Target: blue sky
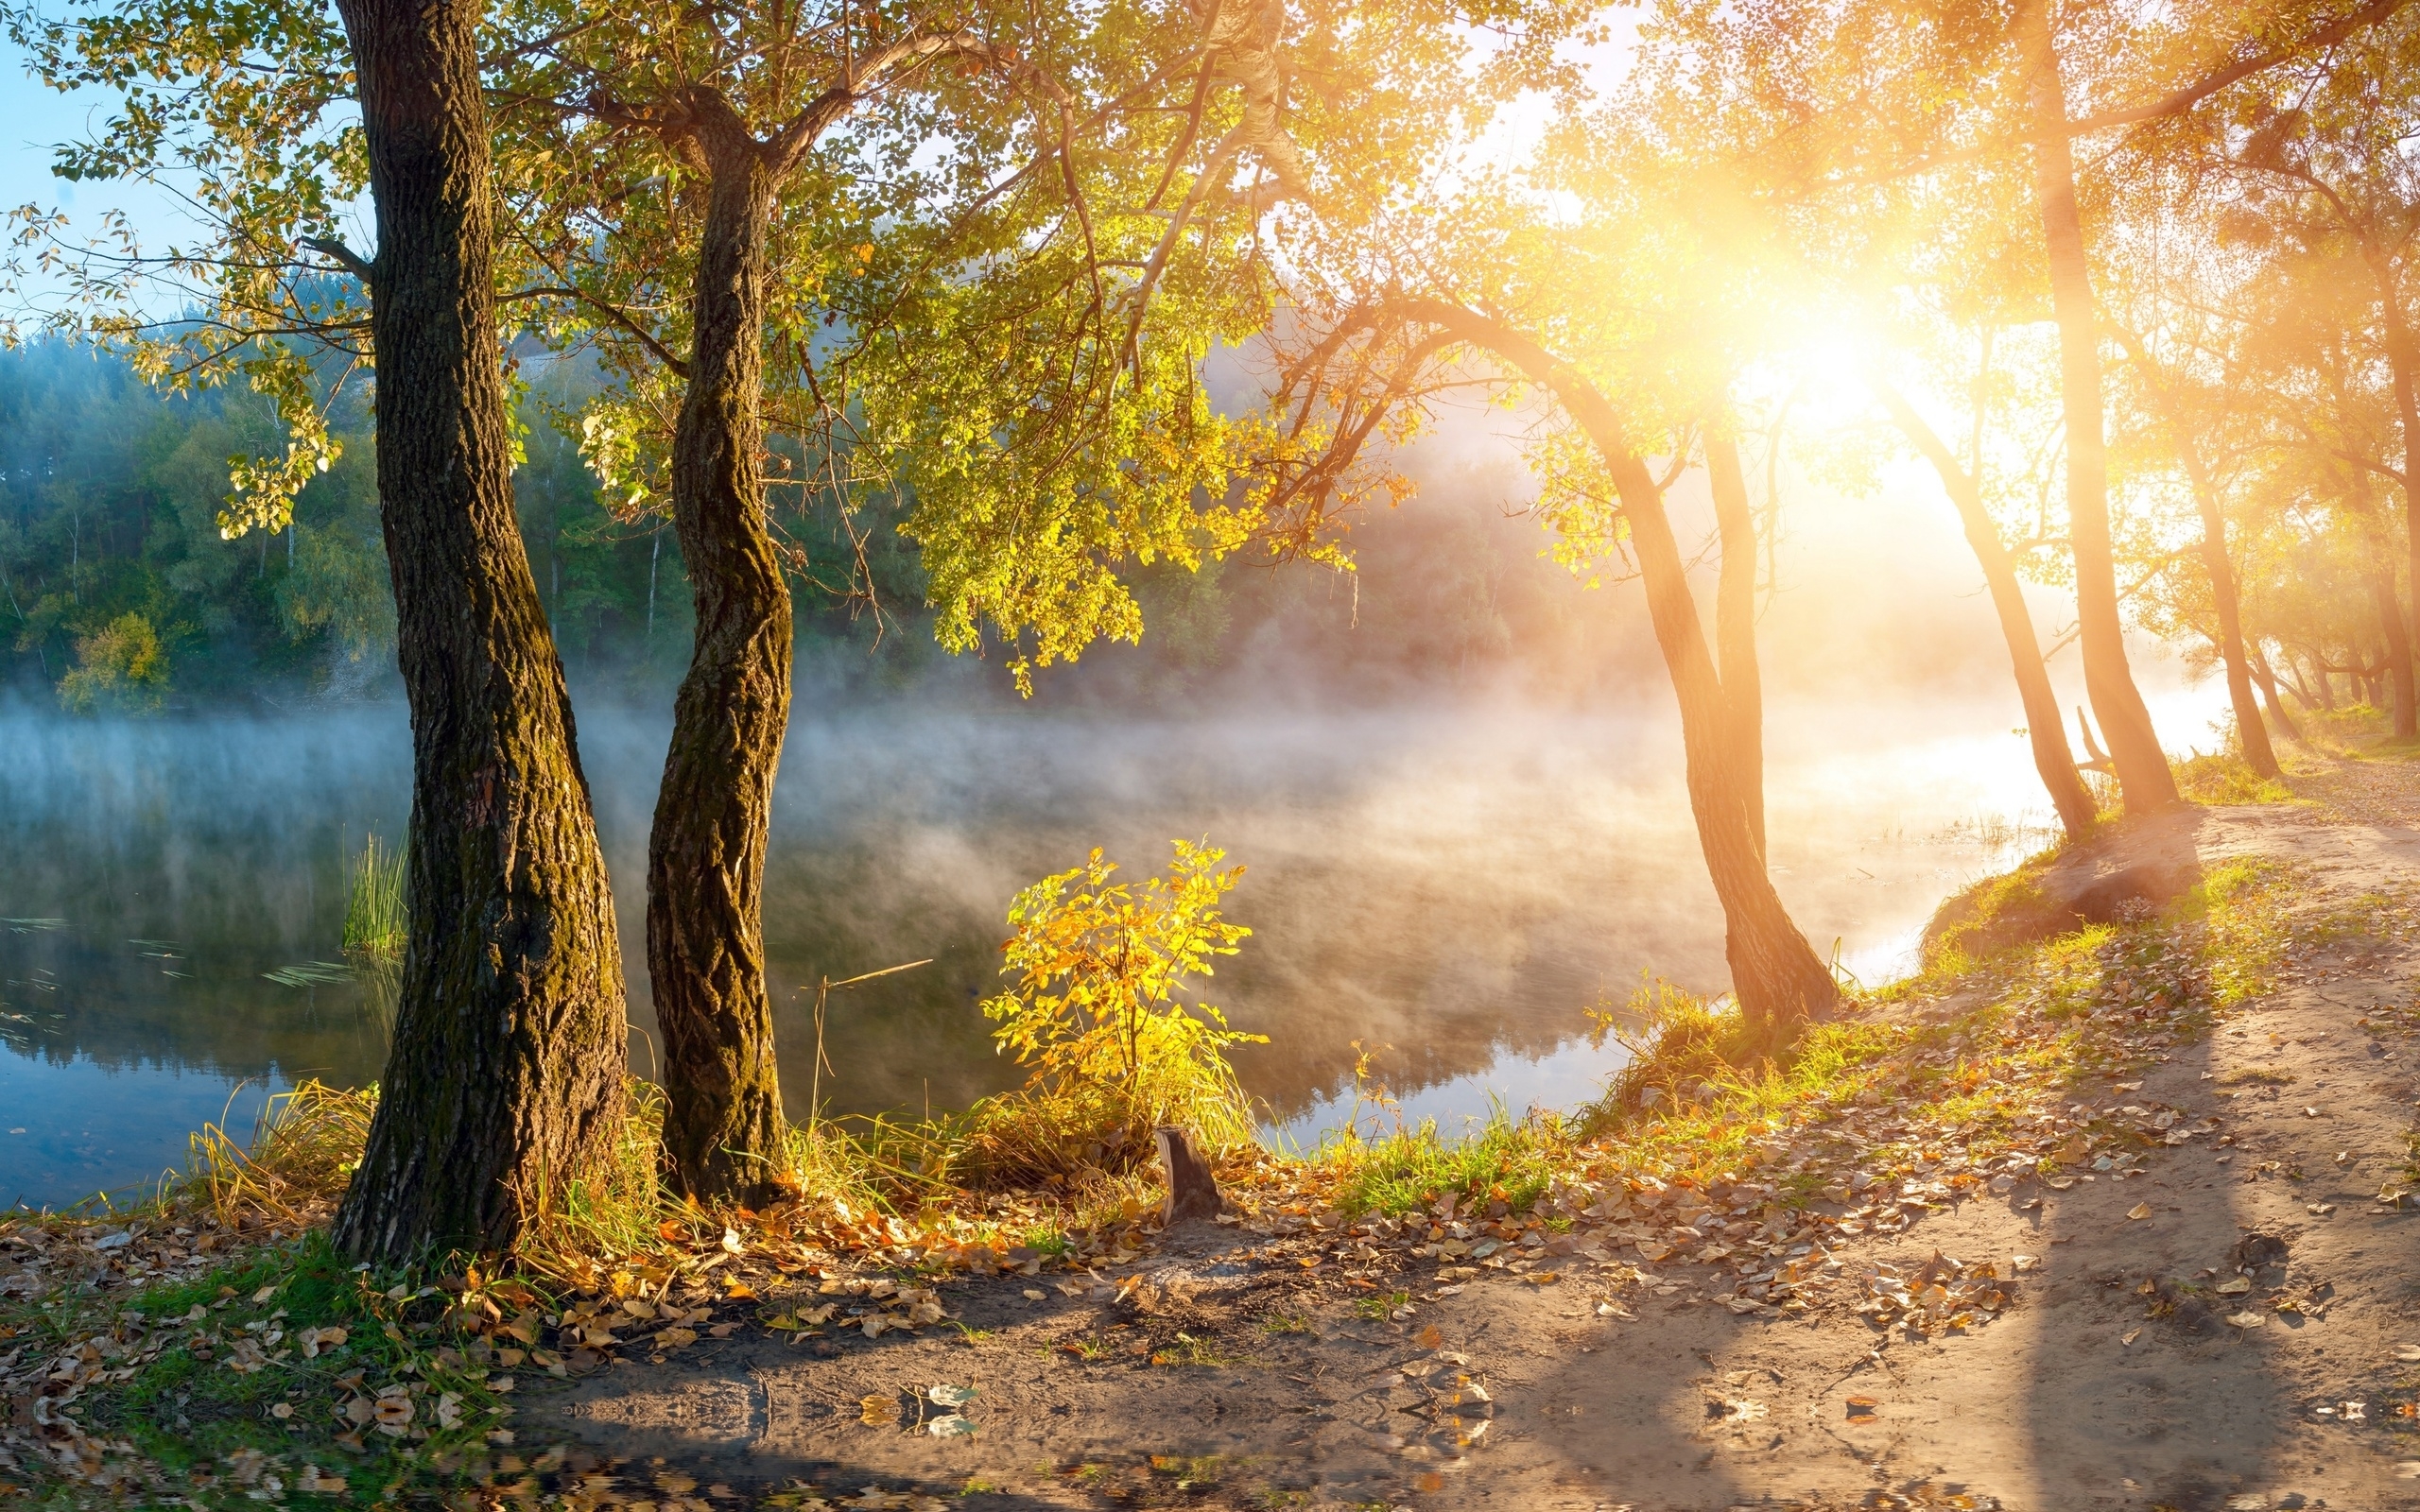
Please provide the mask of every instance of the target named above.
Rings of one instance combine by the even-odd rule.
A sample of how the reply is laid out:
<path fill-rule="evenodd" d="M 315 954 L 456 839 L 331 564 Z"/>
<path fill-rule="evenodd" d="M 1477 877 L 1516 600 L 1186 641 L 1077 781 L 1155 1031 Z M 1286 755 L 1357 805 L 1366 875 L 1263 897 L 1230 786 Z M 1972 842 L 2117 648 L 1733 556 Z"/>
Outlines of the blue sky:
<path fill-rule="evenodd" d="M 80 225 L 112 208 L 125 210 L 144 232 L 146 243 L 178 236 L 188 225 L 169 197 L 139 186 L 121 184 L 71 184 L 54 178 L 50 171 L 53 145 L 83 134 L 89 122 L 102 120 L 111 97 L 94 91 L 71 97 L 46 88 L 28 76 L 22 57 L 11 47 L 0 66 L 0 209 L 12 209 L 27 203 L 67 210 Z"/>

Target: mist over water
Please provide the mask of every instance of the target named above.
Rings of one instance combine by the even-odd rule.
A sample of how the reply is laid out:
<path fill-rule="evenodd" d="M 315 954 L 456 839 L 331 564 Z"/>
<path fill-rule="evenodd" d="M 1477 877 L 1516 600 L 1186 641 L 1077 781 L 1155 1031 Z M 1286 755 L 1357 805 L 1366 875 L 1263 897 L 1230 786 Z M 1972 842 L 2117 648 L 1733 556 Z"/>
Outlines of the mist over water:
<path fill-rule="evenodd" d="M 1100 846 L 1135 879 L 1163 869 L 1172 836 L 1207 837 L 1250 868 L 1229 910 L 1255 933 L 1203 993 L 1272 1044 L 1237 1052 L 1242 1077 L 1282 1137 L 1308 1143 L 1349 1115 L 1356 1040 L 1409 1115 L 1444 1122 L 1583 1100 L 1620 1054 L 1584 1044 L 1584 1005 L 1626 997 L 1646 971 L 1709 992 L 1725 986 L 1720 919 L 1688 817 L 1675 720 L 1655 705 L 1580 712 L 1443 699 L 1365 710 L 1229 710 L 1166 718 L 1041 709 L 872 707 L 801 717 L 786 745 L 767 883 L 768 952 L 791 1116 L 806 1114 L 815 983 L 930 956 L 931 965 L 831 996 L 825 1038 L 827 1113 L 957 1108 L 1014 1080 L 976 1005 L 994 988 L 1005 909 L 1017 888 Z M 159 1177 L 204 1119 L 247 1128 L 267 1094 L 308 1074 L 349 1085 L 375 1079 L 385 1052 L 378 995 L 354 980 L 272 982 L 266 973 L 338 960 L 347 869 L 369 832 L 399 839 L 408 809 L 408 727 L 401 708 L 377 706 L 272 717 L 100 722 L 17 709 L 0 716 L 0 1195 L 50 1204 Z M 1781 704 L 1770 715 L 1771 849 L 1783 893 L 1816 945 L 1871 980 L 1899 969 L 1937 900 L 2041 836 L 1975 832 L 2041 808 L 2025 748 L 1993 704 L 1916 700 L 1869 707 Z M 663 716 L 582 710 L 581 742 L 616 894 L 631 1001 L 633 1068 L 653 1070 L 641 895 L 646 835 L 666 730 Z M 2178 744 L 2201 728 L 2207 692 L 2182 689 L 2159 709 Z"/>

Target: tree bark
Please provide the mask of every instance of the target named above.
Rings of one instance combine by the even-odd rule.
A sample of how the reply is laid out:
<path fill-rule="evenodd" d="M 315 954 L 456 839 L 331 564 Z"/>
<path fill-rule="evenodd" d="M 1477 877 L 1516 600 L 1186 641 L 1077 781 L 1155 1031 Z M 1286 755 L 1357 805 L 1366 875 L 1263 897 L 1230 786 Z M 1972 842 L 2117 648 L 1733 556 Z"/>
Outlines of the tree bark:
<path fill-rule="evenodd" d="M 506 1250 L 541 1213 L 603 1173 L 622 1120 L 627 1028 L 614 917 L 563 680 L 512 508 L 510 443 L 493 303 L 492 182 L 475 43 L 478 9 L 460 0 L 342 0 L 361 103 L 379 246 L 371 266 L 378 488 L 398 615 L 399 661 L 411 709 L 414 757 L 407 944 L 391 1049 L 367 1145 L 334 1223 L 342 1252 L 376 1263 L 406 1263 L 453 1246 Z"/>
<path fill-rule="evenodd" d="M 2256 699 L 2250 664 L 2241 633 L 2239 599 L 2226 549 L 2223 518 L 2204 479 L 2196 479 L 2195 489 L 2202 507 L 2204 534 L 2200 549 L 2212 583 L 2220 631 L 2220 645 L 2240 743 L 2246 761 L 2258 775 L 2271 780 L 2283 776 Z"/>
<path fill-rule="evenodd" d="M 1687 790 L 1702 847 L 1726 923 L 1726 954 L 1743 1017 L 1772 1039 L 1785 1038 L 1802 1021 L 1838 1004 L 1838 983 L 1786 912 L 1756 845 L 1743 791 L 1746 772 L 1732 743 L 1729 706 L 1688 584 L 1685 565 L 1653 477 L 1629 445 L 1612 404 L 1579 371 L 1558 361 L 1530 337 L 1493 318 L 1443 301 L 1409 298 L 1398 306 L 1406 318 L 1437 327 L 1462 343 L 1488 352 L 1551 393 L 1588 437 L 1615 483 L 1643 577 L 1653 630 L 1681 710 Z"/>
<path fill-rule="evenodd" d="M 1933 466 L 1959 514 L 1964 533 L 1983 573 L 2012 662 L 2036 769 L 2070 838 L 2082 837 L 2097 823 L 2098 806 L 2079 774 L 2014 562 L 1984 506 L 1977 481 L 1959 463 L 1940 436 L 1893 387 L 1876 378 L 1871 384 L 1894 421 Z"/>
<path fill-rule="evenodd" d="M 768 154 L 718 94 L 700 88 L 691 109 L 712 180 L 692 300 L 693 346 L 671 459 L 673 518 L 693 587 L 697 624 L 691 664 L 681 686 L 648 850 L 648 956 L 664 1051 L 666 1151 L 680 1189 L 696 1198 L 755 1205 L 769 1196 L 782 1165 L 783 1125 L 771 1011 L 763 965 L 762 895 L 771 800 L 791 701 L 792 604 L 766 520 L 761 419 L 763 306 L 769 225 L 777 177 Z"/>
<path fill-rule="evenodd" d="M 1709 431 L 1705 446 L 1720 553 L 1715 613 L 1719 676 L 1727 715 L 1727 738 L 1741 774 L 1742 797 L 1758 857 L 1768 857 L 1764 795 L 1760 672 L 1755 639 L 1756 532 L 1736 438 Z"/>
<path fill-rule="evenodd" d="M 2071 546 L 2075 570 L 2082 659 L 2088 696 L 2107 739 L 2127 810 L 2149 813 L 2179 802 L 2179 793 L 2126 658 L 2110 533 L 2104 414 L 2098 347 L 2099 326 L 2077 201 L 2064 89 L 2046 0 L 2025 0 L 2017 19 L 2028 58 L 2038 208 L 2044 229 L 2054 313 L 2059 331 Z"/>

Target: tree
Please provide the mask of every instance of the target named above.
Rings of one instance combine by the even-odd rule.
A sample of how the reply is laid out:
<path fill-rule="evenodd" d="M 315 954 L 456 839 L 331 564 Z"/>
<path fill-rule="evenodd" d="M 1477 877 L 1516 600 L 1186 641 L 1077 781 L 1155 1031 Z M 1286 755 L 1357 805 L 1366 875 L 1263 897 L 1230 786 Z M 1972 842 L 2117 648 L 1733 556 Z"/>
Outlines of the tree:
<path fill-rule="evenodd" d="M 2227 526 L 2220 482 L 2197 435 L 2218 429 L 2211 404 L 2190 405 L 2178 376 L 2159 364 L 2147 338 L 2113 321 L 2110 327 L 2130 362 L 2159 429 L 2161 438 L 2183 470 L 2201 524 L 2198 552 L 2209 583 L 2214 620 L 2211 636 L 2220 655 L 2240 744 L 2246 763 L 2261 777 L 2274 780 L 2282 775 L 2256 702 L 2250 657 L 2243 633 L 2240 599 L 2227 542 Z"/>
<path fill-rule="evenodd" d="M 2036 770 L 2069 838 L 2087 833 L 2098 818 L 2098 806 L 2080 777 L 2064 731 L 2064 717 L 2049 680 L 2015 563 L 1987 506 L 1979 478 L 1981 467 L 1979 415 L 1976 452 L 1963 463 L 1894 385 L 1876 375 L 1869 381 L 1893 422 L 1934 469 L 1958 513 L 1964 535 L 1976 556 L 2010 654 Z"/>
<path fill-rule="evenodd" d="M 514 30 L 532 38 L 499 82 L 526 245 L 559 339 L 596 344 L 624 387 L 587 417 L 597 458 L 637 506 L 662 476 L 698 596 L 699 627 L 649 842 L 649 965 L 666 1041 L 666 1142 L 677 1180 L 696 1196 L 757 1200 L 777 1170 L 781 1118 L 761 961 L 761 860 L 789 691 L 787 555 L 767 528 L 767 482 L 757 467 L 769 421 L 795 439 L 800 470 L 786 481 L 852 509 L 879 490 L 916 501 L 903 529 L 922 545 L 944 643 L 962 649 L 998 634 L 1019 680 L 1101 636 L 1141 632 L 1119 563 L 1197 565 L 1249 540 L 1254 513 L 1228 489 L 1238 427 L 1219 418 L 1193 364 L 1266 322 L 1271 298 L 1258 230 L 1273 198 L 1233 182 L 1248 164 L 1288 198 L 1312 190 L 1272 50 L 1287 35 L 1324 49 L 1321 146 L 1382 140 L 1396 104 L 1371 92 L 1425 58 L 1431 87 L 1467 88 L 1434 37 L 1385 60 L 1356 54 L 1432 12 L 1368 4 L 1296 15 L 1267 0 L 1199 12 L 1184 7 L 974 11 L 939 29 L 907 8 L 783 9 L 731 26 L 701 13 L 628 13 L 587 25 L 555 6 L 515 14 Z"/>
<path fill-rule="evenodd" d="M 230 12 L 132 1 L 70 24 L 11 18 L 49 83 L 117 90 L 128 109 L 60 157 L 68 176 L 156 177 L 197 168 L 213 246 L 149 259 L 127 243 L 73 266 L 81 301 L 60 318 L 125 344 L 155 380 L 187 387 L 244 375 L 273 397 L 299 436 L 284 455 L 236 466 L 224 530 L 284 526 L 296 490 L 333 453 L 309 374 L 320 345 L 344 342 L 378 363 L 377 467 L 404 680 L 415 717 L 409 946 L 380 1106 L 334 1227 L 343 1251 L 374 1262 L 406 1262 L 446 1247 L 506 1248 L 573 1187 L 599 1178 L 620 1125 L 626 1026 L 614 915 L 561 672 L 512 513 L 512 449 L 496 325 L 488 126 L 478 86 L 477 10 L 458 1 L 346 0 L 341 34 L 310 4 Z M 378 247 L 367 259 L 342 246 L 335 208 L 366 184 L 375 208 Z M 199 313 L 162 325 L 144 316 L 143 297 L 180 280 Z M 311 269 L 350 272 L 368 289 L 368 309 L 320 295 Z M 339 123 L 348 94 L 358 97 L 359 125 Z"/>

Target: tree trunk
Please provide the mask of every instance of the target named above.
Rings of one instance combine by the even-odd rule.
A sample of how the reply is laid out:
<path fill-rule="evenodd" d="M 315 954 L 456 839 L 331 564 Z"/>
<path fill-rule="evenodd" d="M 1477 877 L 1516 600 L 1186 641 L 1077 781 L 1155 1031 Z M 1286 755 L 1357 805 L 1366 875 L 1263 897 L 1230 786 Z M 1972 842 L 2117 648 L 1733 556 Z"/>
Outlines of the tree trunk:
<path fill-rule="evenodd" d="M 1176 1126 L 1161 1126 L 1154 1131 L 1166 1183 L 1162 1218 L 1164 1228 L 1186 1222 L 1214 1219 L 1228 1207 L 1218 1186 L 1212 1164 L 1200 1151 L 1187 1129 Z"/>
<path fill-rule="evenodd" d="M 2274 780 L 2282 775 L 2260 716 L 2243 641 L 2237 583 L 2227 553 L 2224 517 L 2215 480 L 2211 477 L 2182 409 L 2144 346 L 2131 335 L 2120 335 L 2134 356 L 2146 389 L 2169 433 L 2169 439 L 2187 472 L 2204 529 L 2199 550 L 2211 582 L 2219 627 L 2217 644 L 2223 664 L 2241 749 L 2246 761 L 2260 777 Z"/>
<path fill-rule="evenodd" d="M 1772 882 L 1750 824 L 1744 771 L 1732 742 L 1729 708 L 1687 581 L 1686 570 L 1655 481 L 1627 442 L 1614 407 L 1585 377 L 1557 361 L 1528 336 L 1480 314 L 1441 301 L 1410 299 L 1400 306 L 1409 318 L 1438 326 L 1458 340 L 1490 352 L 1550 392 L 1588 435 L 1615 482 L 1644 580 L 1652 627 L 1681 710 L 1687 789 L 1701 844 L 1726 923 L 1726 954 L 1743 1017 L 1772 1040 L 1785 1039 L 1806 1018 L 1830 1009 L 1839 1000 L 1838 983 L 1789 916 Z"/>
<path fill-rule="evenodd" d="M 2303 740 L 2301 731 L 2285 708 L 2277 692 L 2277 681 L 2257 639 L 2246 642 L 2254 679 L 2261 691 L 2270 717 L 2287 737 L 2299 743 Z"/>
<path fill-rule="evenodd" d="M 2356 228 L 2380 293 L 2384 320 L 2384 352 L 2388 360 L 2402 434 L 2404 496 L 2406 501 L 2406 553 L 2410 580 L 2414 586 L 2412 612 L 2420 620 L 2420 342 L 2416 342 L 2400 301 L 2399 284 L 2389 257 L 2373 241 L 2366 227 Z M 2420 633 L 2420 627 L 2406 627 Z"/>
<path fill-rule="evenodd" d="M 1960 464 L 1937 433 L 1893 387 L 1876 378 L 1871 384 L 1894 421 L 1934 468 L 1958 512 L 1967 539 L 1982 571 L 2013 663 L 2035 765 L 2069 838 L 2081 837 L 2097 822 L 2098 807 L 2080 776 L 2065 733 L 2062 714 L 2043 660 L 2014 565 L 1983 503 L 1977 482 Z"/>
<path fill-rule="evenodd" d="M 2256 698 L 2251 667 L 2242 634 L 2238 591 L 2226 548 L 2224 521 L 2213 483 L 2203 465 L 2197 448 L 2179 426 L 2177 445 L 2187 466 L 2204 525 L 2200 550 L 2211 581 L 2220 631 L 2219 644 L 2244 759 L 2260 777 L 2274 780 L 2282 775 Z"/>
<path fill-rule="evenodd" d="M 692 662 L 677 696 L 674 726 L 650 837 L 648 885 L 648 954 L 665 1057 L 666 1153 L 681 1189 L 699 1199 L 757 1204 L 770 1194 L 782 1166 L 783 1125 L 771 1014 L 763 966 L 762 897 L 770 806 L 791 697 L 791 602 L 766 520 L 759 410 L 768 227 L 775 181 L 767 155 L 718 94 L 700 89 L 694 106 L 712 182 L 692 301 L 693 346 L 671 461 L 674 521 L 693 587 L 697 624 Z"/>
<path fill-rule="evenodd" d="M 2018 20 L 2029 59 L 2037 198 L 2046 241 L 2054 313 L 2059 329 L 2071 547 L 2075 570 L 2081 648 L 2088 696 L 2108 745 L 2129 812 L 2152 812 L 2179 802 L 2179 793 L 2126 658 L 2110 533 L 2103 403 L 2100 385 L 2098 320 L 2077 202 L 2064 90 L 2046 0 L 2025 0 Z"/>
<path fill-rule="evenodd" d="M 2385 644 L 2378 670 L 2384 688 L 2372 691 L 2371 701 L 2376 705 L 2380 691 L 2391 694 L 2393 738 L 2409 739 L 2420 736 L 2420 708 L 2415 708 L 2412 649 L 2395 585 L 2393 568 L 2382 561 L 2373 560 L 2368 571 L 2374 605 L 2380 621 Z"/>
<path fill-rule="evenodd" d="M 1768 857 L 1764 796 L 1760 673 L 1755 640 L 1756 534 L 1736 438 L 1709 431 L 1705 445 L 1720 552 L 1715 615 L 1719 674 L 1727 717 L 1727 737 L 1742 777 L 1742 797 L 1758 857 Z"/>
<path fill-rule="evenodd" d="M 366 1147 L 334 1224 L 343 1253 L 379 1264 L 411 1261 L 452 1246 L 505 1250 L 574 1187 L 601 1177 L 621 1125 L 628 1031 L 614 917 L 561 669 L 513 512 L 510 434 L 493 304 L 492 182 L 476 48 L 477 9 L 460 0 L 344 0 L 342 10 L 358 80 L 379 245 L 372 269 L 378 489 L 398 616 L 399 662 L 411 707 L 414 756 L 407 944 L 391 1049 Z"/>
<path fill-rule="evenodd" d="M 2298 685 L 2296 691 L 2313 710 L 2320 712 L 2333 712 L 2335 708 L 2331 675 L 2325 662 L 2316 655 L 2309 655 L 2305 658 L 2311 669 L 2311 686 L 2316 695 L 2315 699 Z"/>

